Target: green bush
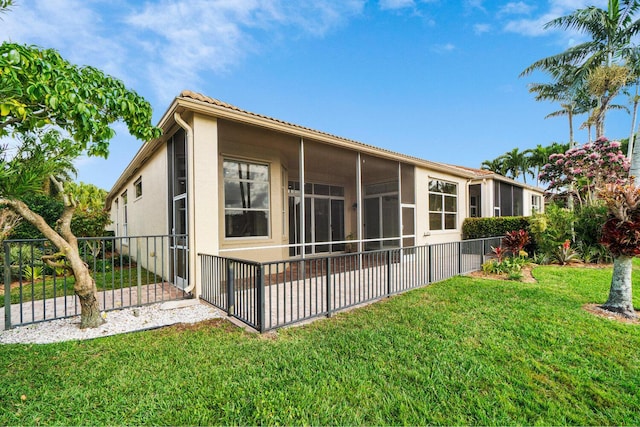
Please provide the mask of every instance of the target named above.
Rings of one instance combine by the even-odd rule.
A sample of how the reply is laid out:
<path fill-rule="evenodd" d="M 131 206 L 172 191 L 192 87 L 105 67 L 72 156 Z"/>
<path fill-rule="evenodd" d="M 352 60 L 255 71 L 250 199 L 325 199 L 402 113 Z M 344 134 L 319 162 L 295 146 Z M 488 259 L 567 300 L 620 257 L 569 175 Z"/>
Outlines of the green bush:
<path fill-rule="evenodd" d="M 499 236 L 503 236 L 508 232 L 519 230 L 529 231 L 529 222 L 527 217 L 498 217 L 476 218 L 468 218 L 464 220 L 462 229 L 463 239 L 473 239 Z"/>
<path fill-rule="evenodd" d="M 575 210 L 575 222 L 574 227 L 576 243 L 580 242 L 585 245 L 592 246 L 599 245 L 602 235 L 602 228 L 607 219 L 607 208 L 602 204 L 598 204 L 596 205 L 584 206 Z"/>
<path fill-rule="evenodd" d="M 34 195 L 24 200 L 28 207 L 36 213 L 43 217 L 50 226 L 55 228 L 57 220 L 60 218 L 64 207 L 62 201 L 43 195 Z M 7 239 L 39 239 L 44 237 L 41 232 L 27 221 L 23 219 L 18 226 L 14 228 Z"/>
<path fill-rule="evenodd" d="M 25 273 L 24 268 L 27 266 L 36 266 L 44 269 L 42 258 L 43 252 L 39 247 L 27 245 L 23 245 L 21 246 L 12 246 L 10 250 L 10 267 L 12 280 L 18 280 L 21 276 L 25 278 Z M 1 260 L 4 264 L 4 259 Z"/>
<path fill-rule="evenodd" d="M 553 204 L 547 207 L 544 213 L 536 214 L 529 219 L 530 225 L 529 230 L 535 241 L 537 246 L 536 250 L 545 254 L 551 255 L 568 240 L 572 241 L 572 225 L 575 220 L 575 216 L 574 212 Z"/>

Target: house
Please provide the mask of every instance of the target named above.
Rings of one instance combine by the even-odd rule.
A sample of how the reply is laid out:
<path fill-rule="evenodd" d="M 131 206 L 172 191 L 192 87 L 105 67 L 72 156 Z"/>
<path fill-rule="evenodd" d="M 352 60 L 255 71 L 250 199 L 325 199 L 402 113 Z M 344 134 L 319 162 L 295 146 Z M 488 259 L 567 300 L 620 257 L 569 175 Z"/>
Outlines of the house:
<path fill-rule="evenodd" d="M 172 235 L 167 265 L 185 265 L 172 270 L 173 283 L 198 287 L 200 270 L 198 254 L 203 253 L 256 261 L 266 261 L 352 251 L 365 251 L 393 247 L 407 247 L 460 240 L 463 220 L 467 217 L 525 215 L 543 208 L 543 191 L 487 171 L 423 160 L 250 112 L 198 93 L 183 91 L 172 103 L 159 122 L 164 136 L 144 144 L 116 182 L 107 199 L 116 236 Z M 144 248 L 146 257 L 155 252 Z"/>

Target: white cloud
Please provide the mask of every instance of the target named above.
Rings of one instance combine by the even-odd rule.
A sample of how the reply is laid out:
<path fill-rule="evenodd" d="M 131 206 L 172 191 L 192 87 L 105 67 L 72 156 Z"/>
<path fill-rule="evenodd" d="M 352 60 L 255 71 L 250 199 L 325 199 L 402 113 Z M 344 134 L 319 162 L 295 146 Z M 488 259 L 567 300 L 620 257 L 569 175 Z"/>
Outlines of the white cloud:
<path fill-rule="evenodd" d="M 363 0 L 326 0 L 310 2 L 292 2 L 285 0 L 262 1 L 254 0 L 197 0 L 188 2 L 173 0 L 163 0 L 153 3 L 147 3 L 144 8 L 128 16 L 125 21 L 143 38 L 147 32 L 157 40 L 154 44 L 140 44 L 140 48 L 145 50 L 147 55 L 156 59 L 148 64 L 148 73 L 157 88 L 163 93 L 171 92 L 173 97 L 183 88 L 197 86 L 199 76 L 209 72 L 224 73 L 239 62 L 249 53 L 258 52 L 267 44 L 288 31 L 298 35 L 322 36 L 340 25 L 349 18 L 360 13 L 364 5 Z"/>
<path fill-rule="evenodd" d="M 571 13 L 578 9 L 585 8 L 592 5 L 598 7 L 607 8 L 607 0 L 550 0 L 546 9 L 538 5 L 538 9 L 544 9 L 539 15 L 521 19 L 514 19 L 507 21 L 504 27 L 505 31 L 533 37 L 552 34 L 554 32 L 560 35 L 561 39 L 564 44 L 574 43 L 576 39 L 581 40 L 581 34 L 575 31 L 555 30 L 545 30 L 544 25 L 554 19 Z M 533 9 L 527 11 L 527 5 L 523 2 L 514 2 L 506 5 L 500 12 L 505 15 L 509 10 L 510 14 L 518 13 L 522 14 L 527 13 L 531 13 Z"/>
<path fill-rule="evenodd" d="M 479 10 L 483 12 L 486 12 L 486 8 L 484 6 L 484 0 L 465 0 L 463 4 L 465 9 L 470 10 Z"/>
<path fill-rule="evenodd" d="M 473 25 L 474 34 L 479 35 L 490 32 L 492 28 L 490 24 L 482 23 L 484 24 L 477 24 Z"/>
<path fill-rule="evenodd" d="M 109 24 L 104 22 L 102 16 L 95 10 L 91 8 L 92 3 L 80 0 L 57 0 L 37 1 L 21 0 L 1 17 L 0 28 L 0 36 L 3 40 L 54 48 L 62 51 L 64 57 L 74 63 L 83 64 L 99 65 L 101 69 L 111 74 L 122 74 L 122 58 L 125 50 L 107 33 L 104 34 L 96 30 Z"/>
<path fill-rule="evenodd" d="M 452 51 L 456 48 L 454 44 L 450 43 L 446 43 L 444 44 L 440 44 L 434 45 L 432 46 L 432 50 L 437 53 L 447 53 Z"/>
<path fill-rule="evenodd" d="M 526 15 L 532 12 L 535 8 L 535 7 L 524 2 L 520 1 L 518 2 L 510 2 L 501 7 L 498 12 L 498 16 L 511 15 Z"/>
<path fill-rule="evenodd" d="M 56 48 L 72 63 L 90 64 L 124 80 L 127 85 L 137 87 L 148 82 L 161 103 L 167 102 L 185 88 L 196 88 L 200 79 L 208 74 L 227 72 L 249 55 L 272 47 L 276 41 L 292 37 L 322 37 L 362 12 L 366 0 L 325 0 L 303 1 L 276 0 L 151 0 L 143 3 L 124 0 L 19 0 L 10 11 L 0 17 L 0 37 L 5 40 Z M 144 82 L 134 81 L 136 75 L 149 80 Z M 140 73 L 128 72 L 133 68 L 146 70 Z"/>
<path fill-rule="evenodd" d="M 394 10 L 398 9 L 411 8 L 415 7 L 415 2 L 412 0 L 380 0 L 379 3 L 380 9 L 385 10 Z"/>

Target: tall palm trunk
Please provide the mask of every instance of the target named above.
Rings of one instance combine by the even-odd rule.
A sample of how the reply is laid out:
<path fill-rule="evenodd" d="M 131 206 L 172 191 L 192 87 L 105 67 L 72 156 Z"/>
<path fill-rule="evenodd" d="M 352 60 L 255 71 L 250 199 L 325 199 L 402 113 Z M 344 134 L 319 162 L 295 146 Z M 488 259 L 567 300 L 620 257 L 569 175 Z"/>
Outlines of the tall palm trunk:
<path fill-rule="evenodd" d="M 638 88 L 639 84 L 636 82 L 635 89 L 635 94 L 633 98 L 633 110 L 632 119 L 631 130 L 629 138 L 628 147 L 627 157 L 630 159 L 633 153 L 635 138 L 635 129 L 637 117 L 638 104 L 640 100 L 638 93 Z"/>

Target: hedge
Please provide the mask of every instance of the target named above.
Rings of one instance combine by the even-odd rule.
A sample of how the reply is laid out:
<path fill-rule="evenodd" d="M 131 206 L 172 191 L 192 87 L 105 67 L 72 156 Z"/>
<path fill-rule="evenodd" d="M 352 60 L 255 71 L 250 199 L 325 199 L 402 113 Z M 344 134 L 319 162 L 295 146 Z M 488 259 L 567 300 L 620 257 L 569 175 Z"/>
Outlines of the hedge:
<path fill-rule="evenodd" d="M 497 217 L 475 218 L 468 218 L 464 220 L 462 228 L 463 239 L 472 239 L 499 236 L 503 236 L 508 232 L 523 229 L 529 232 L 529 222 L 528 217 L 515 216 L 509 217 Z"/>

